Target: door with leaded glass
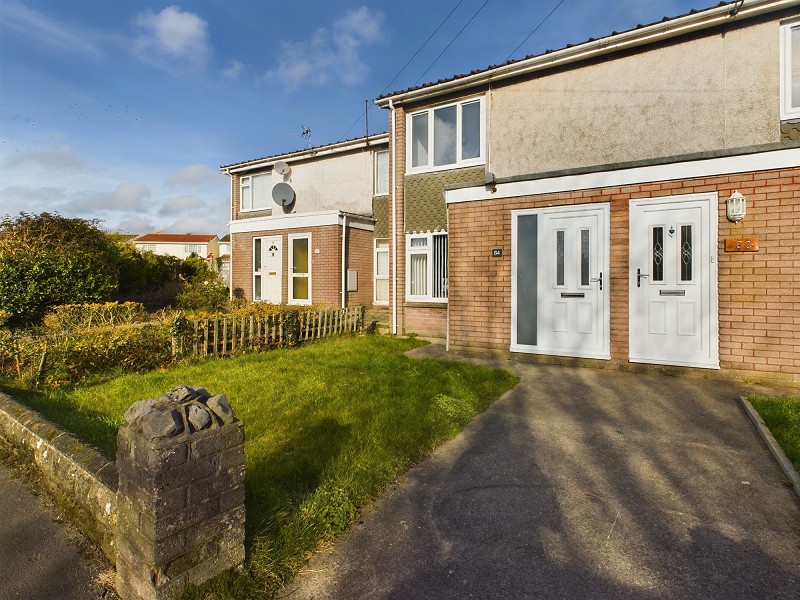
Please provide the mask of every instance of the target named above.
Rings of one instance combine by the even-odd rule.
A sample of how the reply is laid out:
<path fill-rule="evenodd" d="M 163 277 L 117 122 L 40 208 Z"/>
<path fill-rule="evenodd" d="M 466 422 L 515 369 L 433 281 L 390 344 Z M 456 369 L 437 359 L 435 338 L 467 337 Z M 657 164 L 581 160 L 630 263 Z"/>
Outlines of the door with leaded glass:
<path fill-rule="evenodd" d="M 694 194 L 683 196 L 631 201 L 630 213 L 630 361 L 695 367 L 718 368 L 718 319 L 716 241 L 716 194 Z"/>

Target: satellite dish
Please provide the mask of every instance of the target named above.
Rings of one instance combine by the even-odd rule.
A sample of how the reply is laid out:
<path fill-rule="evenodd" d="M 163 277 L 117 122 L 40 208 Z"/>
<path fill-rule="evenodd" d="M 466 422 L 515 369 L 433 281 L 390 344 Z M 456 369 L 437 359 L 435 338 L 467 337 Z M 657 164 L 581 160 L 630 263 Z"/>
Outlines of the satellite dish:
<path fill-rule="evenodd" d="M 275 185 L 272 190 L 272 196 L 274 201 L 281 206 L 288 206 L 295 200 L 295 193 L 292 187 L 288 183 L 282 182 Z"/>
<path fill-rule="evenodd" d="M 289 173 L 290 169 L 289 165 L 283 161 L 277 161 L 274 165 L 274 169 L 277 173 L 281 175 L 285 175 Z"/>

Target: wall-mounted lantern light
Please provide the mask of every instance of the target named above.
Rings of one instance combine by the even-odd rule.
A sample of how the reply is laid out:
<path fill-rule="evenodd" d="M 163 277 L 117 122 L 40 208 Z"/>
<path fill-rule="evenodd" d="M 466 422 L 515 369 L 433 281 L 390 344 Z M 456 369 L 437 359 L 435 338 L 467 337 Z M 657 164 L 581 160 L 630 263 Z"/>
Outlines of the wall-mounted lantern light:
<path fill-rule="evenodd" d="M 726 200 L 726 213 L 728 221 L 735 223 L 742 221 L 746 214 L 746 198 L 737 190 Z"/>

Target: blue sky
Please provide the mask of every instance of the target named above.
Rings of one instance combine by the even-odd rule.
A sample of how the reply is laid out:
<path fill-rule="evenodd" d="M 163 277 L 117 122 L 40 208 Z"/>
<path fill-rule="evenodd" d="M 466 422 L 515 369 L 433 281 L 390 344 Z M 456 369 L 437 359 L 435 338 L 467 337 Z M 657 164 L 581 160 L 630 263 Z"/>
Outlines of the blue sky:
<path fill-rule="evenodd" d="M 138 0 L 0 0 L 0 215 L 46 211 L 101 220 L 104 229 L 127 232 L 226 233 L 229 210 L 229 183 L 218 166 L 302 148 L 301 125 L 311 129 L 312 144 L 319 145 L 364 135 L 364 101 L 378 95 L 495 64 L 577 42 L 712 5 L 713 0 L 409 0 L 400 2 L 333 0 L 185 0 L 178 2 Z M 386 131 L 388 116 L 370 103 L 370 132 Z M 449 18 L 403 72 L 399 71 L 450 13 Z M 539 29 L 517 50 L 513 52 L 538 25 Z"/>

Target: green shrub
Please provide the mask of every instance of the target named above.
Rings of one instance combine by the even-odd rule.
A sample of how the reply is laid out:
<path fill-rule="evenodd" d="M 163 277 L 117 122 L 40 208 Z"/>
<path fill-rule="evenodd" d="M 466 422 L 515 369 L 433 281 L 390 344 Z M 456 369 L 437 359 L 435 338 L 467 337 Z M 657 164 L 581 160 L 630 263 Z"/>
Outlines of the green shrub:
<path fill-rule="evenodd" d="M 121 325 L 144 322 L 150 319 L 141 303 L 127 302 L 123 303 L 115 302 L 102 303 L 71 304 L 52 307 L 44 317 L 44 325 L 47 329 L 58 332 L 66 332 L 97 327 Z"/>
<path fill-rule="evenodd" d="M 177 298 L 178 307 L 185 310 L 199 310 L 222 311 L 228 306 L 229 298 L 229 291 L 220 274 L 207 269 L 206 272 L 193 276 L 183 287 Z"/>

